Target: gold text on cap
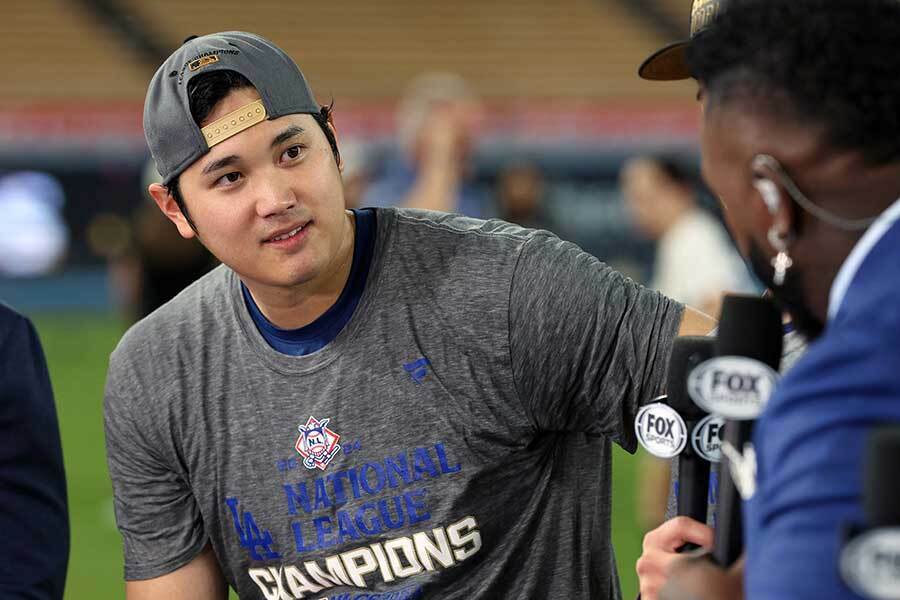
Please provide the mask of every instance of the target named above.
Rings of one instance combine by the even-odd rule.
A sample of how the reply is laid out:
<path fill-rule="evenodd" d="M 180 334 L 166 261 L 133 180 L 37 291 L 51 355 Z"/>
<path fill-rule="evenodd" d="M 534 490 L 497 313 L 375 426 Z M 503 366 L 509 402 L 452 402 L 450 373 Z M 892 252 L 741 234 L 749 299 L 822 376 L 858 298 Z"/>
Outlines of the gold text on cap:
<path fill-rule="evenodd" d="M 217 62 L 219 61 L 219 57 L 216 55 L 211 55 L 205 56 L 192 61 L 188 64 L 190 71 L 195 71 L 201 68 Z"/>
<path fill-rule="evenodd" d="M 201 129 L 208 146 L 210 148 L 236 134 L 266 119 L 267 115 L 266 110 L 261 99 L 250 103 L 226 115 Z"/>
<path fill-rule="evenodd" d="M 692 37 L 702 30 L 709 26 L 713 22 L 721 8 L 721 0 L 695 0 L 692 7 L 691 22 L 691 31 L 690 33 Z"/>

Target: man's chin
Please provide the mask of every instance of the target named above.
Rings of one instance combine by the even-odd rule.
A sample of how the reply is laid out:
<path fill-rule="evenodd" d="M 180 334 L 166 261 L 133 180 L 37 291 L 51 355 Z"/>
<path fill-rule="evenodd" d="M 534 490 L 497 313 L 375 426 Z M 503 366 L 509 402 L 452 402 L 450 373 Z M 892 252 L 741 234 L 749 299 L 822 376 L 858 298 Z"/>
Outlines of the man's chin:
<path fill-rule="evenodd" d="M 301 287 L 316 279 L 317 271 L 313 269 L 298 269 L 287 272 L 271 272 L 260 273 L 259 271 L 251 272 L 238 273 L 242 280 L 252 289 L 259 286 L 273 290 L 279 289 L 284 290 L 289 290 Z"/>

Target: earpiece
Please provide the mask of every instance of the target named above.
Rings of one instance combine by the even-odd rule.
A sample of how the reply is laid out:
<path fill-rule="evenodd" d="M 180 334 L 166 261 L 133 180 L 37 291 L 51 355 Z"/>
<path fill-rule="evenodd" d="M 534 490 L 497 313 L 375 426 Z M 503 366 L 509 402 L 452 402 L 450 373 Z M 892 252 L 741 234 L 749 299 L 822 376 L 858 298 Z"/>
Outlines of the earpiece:
<path fill-rule="evenodd" d="M 752 183 L 762 197 L 771 215 L 775 215 L 780 207 L 780 195 L 777 186 L 770 180 L 763 178 L 759 178 Z"/>

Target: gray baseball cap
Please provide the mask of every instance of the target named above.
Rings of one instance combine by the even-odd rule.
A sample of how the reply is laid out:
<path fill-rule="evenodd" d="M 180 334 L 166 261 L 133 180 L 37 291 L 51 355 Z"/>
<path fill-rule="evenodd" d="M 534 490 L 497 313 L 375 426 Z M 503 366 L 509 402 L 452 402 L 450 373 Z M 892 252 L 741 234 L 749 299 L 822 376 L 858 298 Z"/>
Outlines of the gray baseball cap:
<path fill-rule="evenodd" d="M 145 135 L 151 154 L 156 163 L 164 185 L 168 185 L 188 167 L 209 151 L 212 146 L 265 119 L 275 119 L 288 114 L 318 113 L 320 109 L 305 78 L 293 60 L 272 42 L 251 33 L 231 31 L 190 38 L 168 58 L 157 71 L 150 82 L 144 106 L 143 123 Z M 235 71 L 249 80 L 260 94 L 261 100 L 223 117 L 202 129 L 195 123 L 189 108 L 188 85 L 193 77 L 221 69 Z"/>

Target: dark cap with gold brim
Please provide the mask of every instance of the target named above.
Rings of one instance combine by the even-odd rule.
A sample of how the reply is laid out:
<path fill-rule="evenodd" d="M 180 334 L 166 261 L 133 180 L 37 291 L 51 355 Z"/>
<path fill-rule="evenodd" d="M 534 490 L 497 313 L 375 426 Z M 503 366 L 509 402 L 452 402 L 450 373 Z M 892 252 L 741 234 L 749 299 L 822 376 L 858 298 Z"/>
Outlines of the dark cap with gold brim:
<path fill-rule="evenodd" d="M 647 80 L 662 81 L 672 81 L 692 78 L 687 62 L 687 51 L 693 39 L 710 27 L 716 18 L 727 4 L 727 0 L 694 0 L 691 8 L 690 29 L 690 39 L 670 44 L 655 52 L 642 63 L 638 71 L 640 77 Z"/>

